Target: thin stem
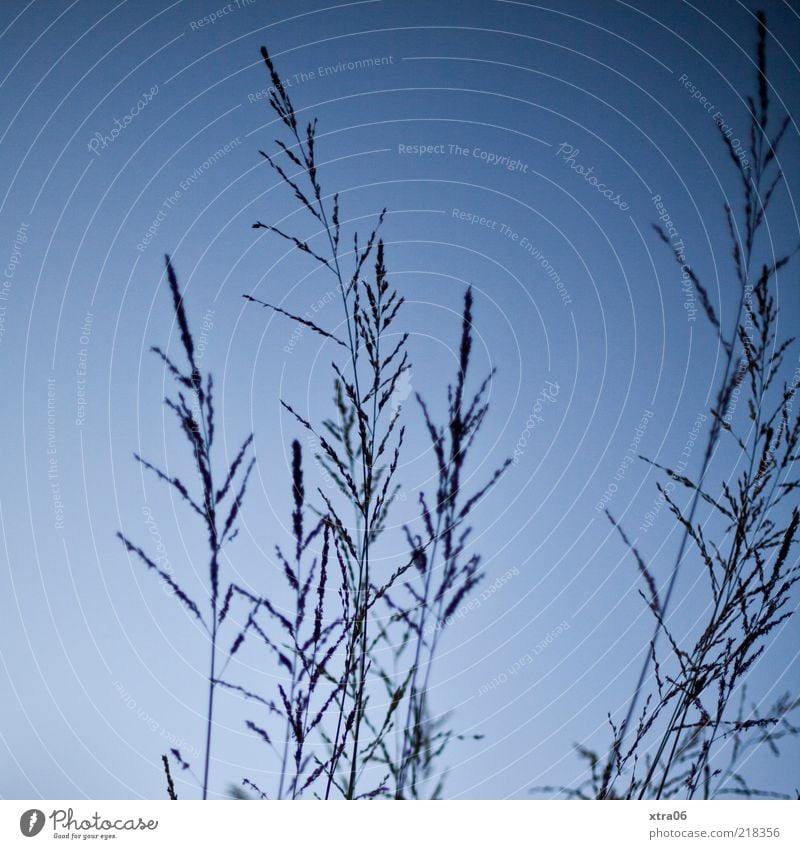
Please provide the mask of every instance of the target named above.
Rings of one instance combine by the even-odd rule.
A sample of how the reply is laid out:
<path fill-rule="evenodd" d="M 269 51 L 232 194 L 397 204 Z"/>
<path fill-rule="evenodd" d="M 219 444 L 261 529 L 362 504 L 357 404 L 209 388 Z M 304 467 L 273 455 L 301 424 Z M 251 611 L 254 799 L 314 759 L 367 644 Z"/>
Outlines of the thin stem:
<path fill-rule="evenodd" d="M 357 688 L 354 680 L 354 694 L 356 709 L 353 749 L 349 781 L 346 798 L 352 799 L 355 791 L 357 757 L 360 727 L 362 717 L 366 670 L 366 644 L 368 616 L 369 562 L 369 546 L 370 532 L 368 496 L 372 496 L 372 469 L 367 467 L 366 454 L 362 447 L 361 453 L 362 481 L 365 501 L 362 511 L 364 519 L 363 535 L 358 558 L 358 585 L 356 597 L 356 621 L 361 620 L 361 653 Z M 359 378 L 357 349 L 343 277 L 339 261 L 338 252 L 323 202 L 318 198 L 318 207 L 331 250 L 346 320 L 348 342 L 353 370 L 356 407 L 360 409 L 362 405 Z M 370 427 L 372 442 L 371 458 L 374 451 L 375 416 Z M 326 791 L 326 798 L 330 788 L 333 768 L 332 766 Z M 361 604 L 362 614 L 357 613 Z M 341 711 L 338 726 L 341 726 Z M 344 699 L 343 693 L 342 706 L 343 711 Z"/>
<path fill-rule="evenodd" d="M 209 692 L 207 716 L 206 742 L 203 785 L 203 800 L 207 800 L 208 790 L 213 723 L 214 695 L 216 684 L 216 646 L 218 626 L 217 608 L 218 602 L 218 559 L 220 544 L 216 526 L 215 497 L 211 459 L 211 447 L 207 417 L 209 413 L 204 410 L 200 390 L 195 382 L 195 391 L 200 413 L 199 417 L 203 428 L 203 447 L 208 477 L 207 491 L 205 495 L 206 522 L 209 528 L 212 553 L 209 569 L 211 585 L 210 597 L 212 626 L 211 637 Z"/>
<path fill-rule="evenodd" d="M 684 692 L 674 712 L 642 787 L 640 798 L 644 795 L 665 748 L 669 734 L 674 732 L 675 736 L 670 754 L 663 769 L 662 778 L 655 798 L 660 798 L 674 760 L 680 738 L 680 730 L 686 720 L 692 701 Z M 725 566 L 725 572 L 706 633 L 713 634 L 716 628 L 716 619 L 730 602 L 734 588 L 747 559 L 747 551 L 743 557 L 738 556 L 740 545 L 738 530 Z M 747 480 L 751 480 L 758 446 L 758 433 L 762 407 L 764 402 L 764 386 L 763 377 L 765 352 L 762 345 L 761 358 L 761 381 L 758 400 L 756 407 L 755 436 L 750 453 Z M 698 771 L 707 760 L 731 692 L 731 688 L 718 707 L 716 719 L 709 745 L 697 766 Z M 703 663 L 710 649 L 709 640 L 703 640 L 699 654 L 694 652 L 691 661 L 691 666 L 697 668 Z M 756 535 L 766 515 L 765 511 L 755 531 Z M 737 560 L 741 561 L 739 568 L 734 571 Z M 747 491 L 742 497 L 748 498 Z M 676 719 L 680 712 L 680 720 Z"/>
<path fill-rule="evenodd" d="M 213 624 L 212 631 L 210 669 L 207 720 L 206 741 L 203 786 L 203 800 L 207 800 L 213 721 L 214 697 L 216 676 L 215 675 L 216 649 L 217 622 L 216 607 L 215 601 L 212 605 Z"/>

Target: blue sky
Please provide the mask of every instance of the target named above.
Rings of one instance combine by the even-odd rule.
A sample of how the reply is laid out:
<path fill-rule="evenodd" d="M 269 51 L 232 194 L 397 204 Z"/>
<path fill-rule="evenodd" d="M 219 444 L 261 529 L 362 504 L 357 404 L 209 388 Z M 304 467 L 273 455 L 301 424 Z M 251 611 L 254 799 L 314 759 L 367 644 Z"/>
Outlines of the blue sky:
<path fill-rule="evenodd" d="M 341 320 L 329 281 L 273 236 L 250 227 L 257 218 L 309 235 L 309 226 L 257 151 L 272 150 L 276 127 L 263 95 L 267 81 L 257 48 L 267 43 L 302 118 L 318 117 L 322 183 L 341 194 L 344 220 L 366 232 L 380 208 L 389 208 L 384 232 L 390 276 L 407 297 L 404 324 L 412 335 L 412 388 L 442 406 L 441 381 L 456 368 L 460 305 L 466 284 L 475 288 L 478 371 L 496 367 L 489 417 L 468 476 L 475 486 L 517 448 L 519 461 L 481 507 L 474 524 L 487 573 L 482 602 L 447 630 L 435 675 L 433 702 L 464 733 L 486 735 L 449 752 L 448 795 L 471 798 L 527 798 L 533 785 L 573 784 L 583 776 L 572 744 L 604 745 L 607 713 L 623 711 L 652 624 L 639 596 L 635 565 L 597 508 L 639 428 L 640 450 L 664 463 L 675 462 L 718 387 L 721 352 L 702 317 L 686 312 L 677 266 L 652 231 L 660 195 L 725 324 L 736 304 L 722 205 L 739 201 L 737 181 L 711 117 L 746 128 L 742 91 L 750 91 L 755 8 L 767 9 L 774 100 L 800 115 L 796 63 L 800 20 L 790 4 L 657 2 L 472 2 L 232 3 L 220 10 L 202 2 L 73 2 L 54 14 L 50 3 L 5 3 L 0 101 L 6 119 L 0 141 L 0 256 L 5 272 L 0 359 L 3 374 L 0 581 L 0 795 L 7 798 L 153 798 L 162 795 L 160 753 L 173 744 L 187 754 L 202 751 L 206 652 L 185 612 L 119 547 L 116 530 L 146 541 L 151 515 L 174 568 L 188 587 L 200 587 L 202 539 L 180 506 L 132 461 L 133 450 L 180 471 L 187 461 L 160 401 L 168 384 L 149 346 L 176 342 L 163 275 L 163 254 L 172 254 L 195 330 L 207 336 L 202 364 L 216 375 L 226 456 L 253 430 L 259 464 L 228 569 L 236 576 L 277 576 L 272 547 L 286 539 L 289 510 L 289 444 L 299 434 L 277 399 L 319 418 L 329 412 L 330 348 L 241 299 L 248 292 L 334 327 Z M 665 509 L 640 531 L 657 495 L 653 470 L 639 462 L 628 467 L 607 505 L 639 541 L 662 582 L 679 541 Z M 275 767 L 245 732 L 241 704 L 223 703 L 213 792 L 249 773 L 269 783 Z M 787 180 L 777 196 L 760 249 L 765 258 L 797 242 L 798 134 L 793 122 L 780 160 Z M 388 567 L 398 556 L 399 527 L 434 470 L 416 412 L 409 406 L 409 451 L 399 471 L 403 497 L 381 553 Z M 754 672 L 754 686 L 771 698 L 800 685 L 797 622 L 788 622 Z M 755 756 L 749 766 L 755 781 L 781 790 L 798 783 L 790 749 L 780 761 Z M 703 605 L 698 574 L 689 568 L 676 590 L 676 627 L 689 630 Z M 796 326 L 800 308 L 795 265 L 777 278 L 783 336 Z M 253 656 L 248 674 L 270 687 L 276 675 Z M 616 203 L 581 176 L 572 164 L 592 169 Z M 525 431 L 540 394 L 549 385 L 551 396 Z M 724 455 L 716 476 L 729 476 L 735 455 Z M 544 641 L 534 662 L 506 673 Z M 503 672 L 505 684 L 485 690 Z"/>

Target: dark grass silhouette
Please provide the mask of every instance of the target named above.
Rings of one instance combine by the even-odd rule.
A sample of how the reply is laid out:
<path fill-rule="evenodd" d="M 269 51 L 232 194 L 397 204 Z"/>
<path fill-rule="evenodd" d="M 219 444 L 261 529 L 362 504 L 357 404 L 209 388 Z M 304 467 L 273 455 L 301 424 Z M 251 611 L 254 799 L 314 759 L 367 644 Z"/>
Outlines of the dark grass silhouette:
<path fill-rule="evenodd" d="M 214 697 L 218 682 L 216 673 L 220 591 L 220 553 L 237 535 L 236 523 L 255 459 L 247 459 L 252 441 L 252 434 L 246 438 L 230 467 L 221 476 L 212 460 L 215 430 L 215 413 L 212 377 L 210 373 L 204 377 L 197 365 L 194 340 L 190 330 L 183 301 L 171 260 L 166 256 L 166 268 L 175 319 L 186 361 L 185 367 L 178 366 L 161 348 L 155 347 L 151 349 L 161 359 L 179 387 L 176 398 L 165 398 L 164 404 L 174 413 L 193 459 L 197 478 L 194 491 L 181 480 L 166 473 L 136 454 L 135 459 L 178 493 L 181 500 L 200 520 L 207 536 L 208 560 L 208 603 L 199 605 L 185 593 L 176 579 L 165 571 L 139 547 L 120 531 L 117 535 L 127 549 L 166 583 L 187 611 L 198 620 L 209 639 L 209 655 L 208 694 L 206 716 L 206 737 L 202 784 L 202 798 L 207 799 L 214 720 Z"/>
<path fill-rule="evenodd" d="M 714 408 L 701 467 L 696 479 L 643 457 L 691 495 L 687 509 L 682 507 L 660 482 L 658 488 L 681 530 L 681 542 L 664 591 L 659 597 L 652 567 L 611 514 L 606 514 L 634 558 L 646 586 L 641 593 L 656 622 L 625 717 L 617 724 L 609 717 L 612 739 L 607 757 L 580 746 L 577 753 L 588 763 L 590 777 L 576 788 L 539 788 L 578 798 L 711 798 L 723 796 L 790 798 L 788 793 L 751 788 L 739 769 L 744 753 L 765 744 L 777 755 L 779 741 L 800 731 L 790 718 L 800 702 L 788 693 L 763 712 L 760 698 L 748 703 L 746 683 L 749 671 L 768 646 L 768 639 L 791 614 L 791 600 L 800 575 L 793 551 L 800 519 L 794 495 L 800 483 L 794 476 L 800 437 L 800 414 L 791 417 L 798 381 L 780 383 L 785 354 L 795 339 L 777 339 L 778 312 L 771 289 L 777 275 L 797 250 L 757 265 L 755 248 L 768 210 L 783 176 L 776 157 L 790 121 L 788 114 L 776 126 L 769 95 L 766 60 L 766 20 L 758 12 L 756 45 L 757 95 L 747 97 L 750 125 L 748 159 L 739 157 L 721 127 L 720 135 L 739 178 L 742 196 L 741 215 L 724 205 L 739 303 L 731 329 L 725 333 L 707 291 L 691 268 L 688 272 L 709 323 L 724 352 L 724 373 Z M 683 563 L 696 564 L 707 575 L 708 612 L 698 633 L 681 642 L 670 629 L 670 602 Z M 722 439 L 732 441 L 739 451 L 737 476 L 714 492 L 709 485 L 709 471 Z M 746 398 L 747 420 L 743 431 L 733 424 L 733 407 Z M 708 521 L 695 521 L 700 504 L 711 509 Z M 659 225 L 653 225 L 660 239 L 672 248 L 669 237 Z"/>
<path fill-rule="evenodd" d="M 170 800 L 178 800 L 178 798 L 171 773 L 169 762 L 167 755 L 162 755 L 162 762 L 167 784 L 167 793 Z"/>
<path fill-rule="evenodd" d="M 220 551 L 233 540 L 254 459 L 251 433 L 231 464 L 219 471 L 215 459 L 213 377 L 201 374 L 176 274 L 167 258 L 167 279 L 185 364 L 180 367 L 159 348 L 153 349 L 177 383 L 177 397 L 166 399 L 195 463 L 196 478 L 191 486 L 136 455 L 138 462 L 174 489 L 204 529 L 208 553 L 207 597 L 198 603 L 183 590 L 180 581 L 120 531 L 125 548 L 165 583 L 208 638 L 209 662 L 204 763 L 197 784 L 208 798 L 216 690 L 238 694 L 256 712 L 245 726 L 280 766 L 275 788 L 263 789 L 247 776 L 231 795 L 262 798 L 416 798 L 441 795 L 444 752 L 459 735 L 431 701 L 432 672 L 442 631 L 483 575 L 481 559 L 470 547 L 471 512 L 507 469 L 507 460 L 476 491 L 464 491 L 465 468 L 489 409 L 486 399 L 492 373 L 469 389 L 474 305 L 471 289 L 465 293 L 458 371 L 446 391 L 446 422 L 437 424 L 426 400 L 416 398 L 436 463 L 434 491 L 418 493 L 420 520 L 404 530 L 403 563 L 390 574 L 382 574 L 374 559 L 393 507 L 404 437 L 404 405 L 392 401 L 410 366 L 408 333 L 401 331 L 403 297 L 390 283 L 385 246 L 379 235 L 385 209 L 364 243 L 355 232 L 345 250 L 338 194 L 325 195 L 316 165 L 316 120 L 302 126 L 267 51 L 261 50 L 271 84 L 270 105 L 286 137 L 275 141 L 279 154 L 261 154 L 319 228 L 315 244 L 261 221 L 253 225 L 287 241 L 335 279 L 344 317 L 341 334 L 247 293 L 246 300 L 302 324 L 333 349 L 333 416 L 317 424 L 282 402 L 300 428 L 314 435 L 317 460 L 335 484 L 335 497 L 318 490 L 308 499 L 300 444 L 292 443 L 292 550 L 275 549 L 293 610 L 278 608 L 272 587 L 258 589 L 227 581 L 220 574 Z M 800 415 L 792 413 L 798 385 L 779 382 L 790 340 L 777 339 L 778 309 L 771 289 L 796 250 L 765 263 L 756 261 L 758 238 L 782 177 L 777 157 L 790 117 L 775 123 L 766 74 L 766 22 L 757 15 L 757 91 L 749 98 L 750 142 L 746 164 L 721 133 L 742 188 L 741 212 L 725 206 L 738 304 L 731 327 L 723 327 L 709 292 L 691 268 L 687 269 L 698 300 L 723 352 L 723 374 L 699 472 L 695 478 L 643 457 L 690 496 L 684 508 L 661 482 L 658 487 L 682 534 L 665 586 L 659 589 L 652 566 L 611 513 L 607 516 L 634 559 L 643 581 L 642 597 L 654 617 L 654 628 L 625 714 L 618 722 L 610 716 L 611 738 L 607 753 L 578 748 L 589 767 L 589 778 L 576 788 L 556 788 L 572 798 L 789 797 L 780 790 L 751 788 L 743 770 L 746 755 L 760 745 L 779 753 L 781 741 L 800 732 L 792 717 L 800 702 L 792 693 L 782 696 L 766 711 L 748 686 L 749 672 L 788 615 L 800 575 L 794 549 L 800 518 L 796 502 Z M 706 575 L 709 609 L 700 629 L 679 638 L 670 624 L 674 589 L 685 562 L 696 564 Z M 224 676 L 244 642 L 256 644 L 285 677 L 273 693 L 259 693 Z M 714 491 L 710 479 L 723 439 L 740 451 L 737 476 Z M 243 621 L 221 650 L 219 638 L 235 607 Z M 747 400 L 745 428 L 733 423 L 734 399 Z M 178 799 L 167 756 L 163 760 L 169 799 Z M 178 750 L 170 750 L 175 766 L 195 776 Z M 388 646 L 396 668 L 381 665 Z M 667 234 L 655 224 L 657 236 L 671 247 Z M 698 522 L 701 506 L 712 517 Z"/>
<path fill-rule="evenodd" d="M 470 512 L 509 466 L 507 460 L 478 491 L 463 492 L 462 478 L 467 458 L 489 410 L 486 399 L 493 372 L 470 394 L 468 387 L 472 343 L 473 293 L 465 293 L 458 371 L 453 385 L 447 387 L 447 422 L 436 425 L 425 401 L 416 397 L 432 445 L 438 483 L 433 495 L 420 494 L 420 530 L 406 527 L 400 543 L 401 565 L 385 575 L 374 565 L 374 551 L 385 530 L 399 486 L 395 479 L 404 442 L 403 407 L 395 393 L 409 370 L 408 332 L 396 332 L 405 298 L 389 283 L 384 243 L 378 235 L 385 209 L 363 244 L 354 232 L 351 249 L 343 250 L 338 195 L 324 195 L 316 165 L 316 120 L 302 127 L 265 48 L 261 50 L 272 86 L 270 103 L 289 139 L 275 142 L 286 163 L 262 151 L 263 156 L 319 227 L 326 250 L 315 250 L 306 241 L 260 221 L 252 226 L 274 232 L 335 277 L 344 315 L 342 336 L 247 293 L 245 299 L 306 326 L 342 355 L 332 363 L 333 416 L 317 424 L 301 416 L 287 401 L 281 404 L 302 429 L 312 434 L 318 448 L 315 459 L 335 485 L 335 497 L 317 488 L 313 502 L 307 496 L 300 442 L 293 441 L 291 479 L 293 500 L 291 552 L 275 546 L 292 609 L 277 605 L 275 587 L 256 588 L 227 580 L 220 573 L 220 551 L 237 537 L 236 526 L 254 464 L 252 433 L 244 441 L 233 462 L 220 474 L 214 462 L 215 411 L 212 376 L 199 371 L 194 342 L 174 268 L 167 257 L 167 277 L 185 365 L 179 366 L 160 348 L 153 348 L 179 387 L 175 398 L 166 398 L 194 461 L 196 480 L 192 486 L 135 454 L 137 461 L 176 491 L 205 529 L 208 553 L 208 597 L 199 604 L 184 591 L 179 581 L 121 531 L 118 535 L 128 550 L 162 578 L 210 640 L 205 752 L 201 778 L 176 748 L 169 752 L 176 767 L 195 778 L 205 800 L 209 794 L 215 695 L 219 689 L 238 696 L 258 714 L 244 723 L 251 734 L 280 764 L 276 788 L 263 788 L 247 776 L 228 793 L 235 798 L 331 798 L 420 797 L 421 784 L 441 769 L 439 762 L 454 733 L 445 717 L 435 718 L 428 697 L 438 640 L 453 611 L 482 578 L 480 555 L 468 552 Z M 245 642 L 256 646 L 284 678 L 273 693 L 256 692 L 247 682 L 231 681 L 225 673 Z M 391 675 L 378 664 L 379 648 L 388 645 L 405 667 Z M 163 759 L 169 799 L 178 798 L 166 754 Z M 386 743 L 390 733 L 402 739 L 393 758 Z M 369 701 L 385 686 L 386 700 L 372 708 Z M 220 643 L 236 611 L 240 624 Z M 383 777 L 375 781 L 372 768 L 377 766 Z M 276 723 L 284 732 L 274 740 Z"/>
<path fill-rule="evenodd" d="M 393 763 L 385 746 L 382 752 L 396 782 L 396 798 L 417 797 L 420 779 L 429 779 L 434 774 L 436 759 L 442 755 L 454 732 L 434 720 L 428 702 L 432 668 L 440 638 L 453 613 L 483 577 L 480 554 L 465 555 L 472 529 L 466 524 L 472 509 L 495 484 L 512 461 L 507 458 L 483 487 L 470 494 L 462 490 L 462 476 L 468 456 L 490 407 L 485 399 L 494 371 L 485 378 L 470 398 L 466 391 L 472 345 L 473 292 L 469 288 L 465 294 L 458 371 L 455 386 L 447 386 L 448 419 L 444 426 L 435 425 L 425 400 L 417 394 L 416 399 L 422 411 L 437 465 L 437 486 L 432 500 L 419 493 L 423 534 L 415 534 L 408 528 L 404 529 L 415 567 L 416 585 L 410 580 L 404 582 L 402 588 L 417 603 L 413 618 L 401 603 L 386 599 L 393 613 L 404 626 L 403 637 L 394 656 L 399 659 L 408 645 L 413 652 L 409 694 L 399 763 Z M 442 788 L 437 784 L 432 795 L 437 798 Z"/>
<path fill-rule="evenodd" d="M 461 492 L 461 475 L 467 454 L 488 411 L 485 397 L 491 374 L 468 402 L 465 392 L 472 340 L 473 293 L 466 291 L 458 373 L 455 386 L 448 389 L 449 421 L 442 429 L 434 425 L 423 400 L 418 398 L 433 445 L 439 483 L 430 512 L 424 495 L 420 495 L 422 534 L 406 529 L 409 559 L 390 576 L 378 576 L 373 566 L 373 550 L 385 527 L 398 487 L 395 478 L 403 444 L 402 404 L 390 404 L 402 378 L 410 369 L 407 331 L 388 344 L 387 338 L 401 314 L 404 298 L 391 286 L 386 271 L 384 242 L 378 237 L 385 209 L 362 247 L 355 232 L 351 250 L 343 250 L 338 193 L 329 198 L 320 185 L 316 157 L 316 120 L 302 127 L 266 48 L 261 51 L 271 83 L 270 105 L 289 138 L 275 141 L 284 162 L 261 150 L 261 154 L 318 227 L 325 250 L 312 248 L 308 241 L 258 220 L 253 227 L 269 230 L 290 243 L 334 277 L 343 308 L 344 331 L 341 337 L 314 322 L 247 294 L 245 298 L 304 325 L 343 353 L 344 362 L 333 362 L 335 416 L 315 426 L 285 402 L 281 402 L 302 427 L 312 433 L 319 447 L 317 459 L 334 482 L 346 509 L 354 514 L 350 525 L 342 508 L 318 490 L 340 559 L 350 587 L 353 606 L 345 646 L 344 677 L 336 683 L 338 715 L 326 765 L 326 799 L 334 787 L 347 798 L 388 794 L 388 780 L 395 781 L 394 796 L 403 798 L 406 774 L 423 764 L 429 773 L 452 731 L 432 730 L 433 723 L 422 721 L 438 637 L 451 611 L 480 579 L 478 554 L 461 561 L 470 531 L 464 524 L 473 507 L 498 479 L 508 462 L 478 491 L 467 496 Z M 397 675 L 382 669 L 375 654 L 380 643 L 398 644 L 392 626 L 400 624 L 400 647 L 417 640 L 409 668 Z M 387 690 L 384 713 L 372 717 L 367 710 L 369 677 L 378 679 Z M 359 793 L 359 782 L 370 763 L 383 765 L 386 777 L 378 786 Z M 403 739 L 399 758 L 391 759 L 386 744 L 387 735 L 399 728 Z M 424 588 L 418 593 L 409 580 L 403 581 L 404 598 L 400 602 L 392 592 L 407 573 L 418 574 Z M 389 626 L 375 620 L 374 610 L 378 601 L 389 607 Z M 430 617 L 438 624 L 430 641 L 424 631 Z M 373 255 L 372 275 L 365 273 Z M 348 273 L 342 269 L 346 260 L 352 267 Z M 401 710 L 407 718 L 398 726 Z"/>
<path fill-rule="evenodd" d="M 330 670 L 353 627 L 348 579 L 334 539 L 332 546 L 332 525 L 327 515 L 317 521 L 307 534 L 304 527 L 306 508 L 301 446 L 295 440 L 292 446 L 292 487 L 294 499 L 292 519 L 294 549 L 292 558 L 286 557 L 280 547 L 275 548 L 287 585 L 294 596 L 294 616 L 289 619 L 265 597 L 256 597 L 249 591 L 235 584 L 229 587 L 223 612 L 227 612 L 232 599 L 242 599 L 251 606 L 245 624 L 232 643 L 228 657 L 232 658 L 247 638 L 255 637 L 273 656 L 278 665 L 289 677 L 288 687 L 277 685 L 279 700 L 268 702 L 240 688 L 240 692 L 282 718 L 286 727 L 283 742 L 276 747 L 266 729 L 247 719 L 247 727 L 278 756 L 281 768 L 276 798 L 297 798 L 328 770 L 332 769 L 341 753 L 341 745 L 326 760 L 307 752 L 307 743 L 340 698 L 348 679 L 349 660 L 345 659 L 345 672 L 337 676 Z M 341 614 L 329 620 L 326 613 L 332 547 L 335 551 L 336 571 L 340 577 L 338 596 L 341 603 Z M 322 540 L 321 554 L 305 564 L 311 546 L 321 536 Z M 263 799 L 268 795 L 247 778 L 244 785 L 256 789 Z M 262 610 L 268 621 L 262 626 L 259 620 Z M 347 718 L 345 726 L 349 731 L 353 716 Z"/>

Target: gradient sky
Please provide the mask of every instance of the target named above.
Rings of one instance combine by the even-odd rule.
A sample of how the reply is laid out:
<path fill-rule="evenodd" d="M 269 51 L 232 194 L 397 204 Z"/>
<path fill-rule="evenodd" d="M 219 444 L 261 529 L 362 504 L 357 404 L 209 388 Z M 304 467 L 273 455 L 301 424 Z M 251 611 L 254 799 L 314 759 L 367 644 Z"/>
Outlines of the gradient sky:
<path fill-rule="evenodd" d="M 150 346 L 176 343 L 163 274 L 163 254 L 172 254 L 196 334 L 207 327 L 203 364 L 216 375 L 225 456 L 254 430 L 258 472 L 226 570 L 243 580 L 277 581 L 272 547 L 288 538 L 288 443 L 301 434 L 277 403 L 280 396 L 317 419 L 329 413 L 330 348 L 241 299 L 248 292 L 302 314 L 319 301 L 318 322 L 334 328 L 342 318 L 328 279 L 252 222 L 259 219 L 305 234 L 313 232 L 257 151 L 272 150 L 277 128 L 262 93 L 267 81 L 257 48 L 267 43 L 302 119 L 318 117 L 322 185 L 341 194 L 344 220 L 365 232 L 382 206 L 389 209 L 384 234 L 391 280 L 408 298 L 403 324 L 412 333 L 412 386 L 442 411 L 442 381 L 455 370 L 461 299 L 468 283 L 476 291 L 476 372 L 498 367 L 491 389 L 492 409 L 467 478 L 476 487 L 516 448 L 546 381 L 559 384 L 507 476 L 476 513 L 475 543 L 487 570 L 484 601 L 446 631 L 432 695 L 435 710 L 451 710 L 455 729 L 486 739 L 453 745 L 446 794 L 460 798 L 528 798 L 534 785 L 576 783 L 584 776 L 572 744 L 607 745 L 606 715 L 623 711 L 653 624 L 639 596 L 635 564 L 596 508 L 644 417 L 640 450 L 663 463 L 674 463 L 717 388 L 721 353 L 702 316 L 689 320 L 675 263 L 650 228 L 660 194 L 725 325 L 736 306 L 722 204 L 740 200 L 735 175 L 709 114 L 681 81 L 683 74 L 733 127 L 747 128 L 742 92 L 751 91 L 755 8 L 767 9 L 773 100 L 799 115 L 797 3 L 578 0 L 541 5 L 508 0 L 233 3 L 215 23 L 197 24 L 220 7 L 204 2 L 7 2 L 1 37 L 0 258 L 5 272 L 1 333 L 3 472 L 0 488 L 0 797 L 161 798 L 161 753 L 174 744 L 199 764 L 203 744 L 206 649 L 185 612 L 114 539 L 118 529 L 144 544 L 151 513 L 177 576 L 197 595 L 205 572 L 198 526 L 131 458 L 134 450 L 180 473 L 187 459 L 160 402 L 168 385 Z M 639 462 L 629 467 L 608 505 L 638 541 L 659 581 L 665 581 L 680 538 L 664 508 L 647 531 L 638 530 L 657 495 L 653 470 Z M 268 784 L 277 766 L 243 728 L 248 712 L 234 699 L 222 701 L 212 792 L 219 795 L 246 773 Z M 776 198 L 761 256 L 783 251 L 798 240 L 799 130 L 793 121 L 780 159 L 788 182 Z M 409 451 L 399 473 L 404 495 L 382 551 L 387 570 L 401 553 L 399 528 L 433 469 L 416 410 L 408 404 Z M 800 684 L 797 620 L 785 624 L 752 675 L 767 702 Z M 693 560 L 675 590 L 675 628 L 688 631 L 705 606 L 701 571 Z M 797 746 L 778 760 L 756 756 L 747 767 L 756 784 L 778 790 L 797 785 Z M 798 324 L 797 265 L 777 278 L 783 336 Z M 564 144 L 619 196 L 624 209 L 602 196 L 564 161 Z M 269 687 L 277 675 L 252 654 L 239 669 Z M 506 673 L 558 629 L 532 663 Z M 367 57 L 384 60 L 370 71 L 346 66 Z M 730 476 L 735 456 L 724 455 L 715 477 Z M 413 144 L 438 146 L 425 157 L 402 151 Z M 555 269 L 567 294 L 563 299 L 543 264 Z M 508 681 L 482 693 L 502 673 Z"/>

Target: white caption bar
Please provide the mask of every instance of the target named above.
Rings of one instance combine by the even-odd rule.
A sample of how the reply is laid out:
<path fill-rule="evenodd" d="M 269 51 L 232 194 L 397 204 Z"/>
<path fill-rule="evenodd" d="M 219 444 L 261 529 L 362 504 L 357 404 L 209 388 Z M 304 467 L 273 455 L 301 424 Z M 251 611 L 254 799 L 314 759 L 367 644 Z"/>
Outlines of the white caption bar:
<path fill-rule="evenodd" d="M 146 847 L 239 847 L 281 845 L 341 849 L 373 845 L 388 849 L 419 849 L 443 845 L 460 849 L 495 847 L 612 847 L 616 849 L 651 847 L 800 847 L 800 808 L 797 803 L 758 800 L 706 802 L 454 801 L 408 803 L 361 802 L 356 813 L 347 802 L 330 802 L 323 806 L 308 802 L 263 802 L 225 801 L 204 803 L 197 801 L 22 801 L 0 801 L 0 846 L 9 847 L 80 843 Z"/>

